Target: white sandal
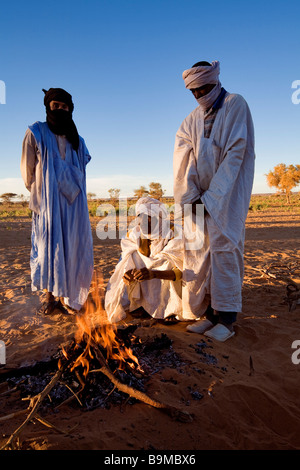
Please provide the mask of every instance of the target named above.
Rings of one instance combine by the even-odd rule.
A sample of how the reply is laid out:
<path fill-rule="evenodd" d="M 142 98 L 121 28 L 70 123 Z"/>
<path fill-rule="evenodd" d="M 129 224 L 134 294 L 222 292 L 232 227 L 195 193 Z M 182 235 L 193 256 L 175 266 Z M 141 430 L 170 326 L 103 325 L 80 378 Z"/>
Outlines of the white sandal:
<path fill-rule="evenodd" d="M 186 329 L 187 331 L 197 333 L 202 334 L 206 331 L 213 327 L 213 323 L 210 320 L 206 319 L 201 319 L 192 324 L 187 326 Z"/>
<path fill-rule="evenodd" d="M 210 338 L 214 339 L 218 341 L 223 342 L 232 337 L 235 333 L 234 331 L 230 331 L 227 327 L 220 323 L 218 323 L 218 324 L 208 331 L 205 332 L 204 335 Z"/>

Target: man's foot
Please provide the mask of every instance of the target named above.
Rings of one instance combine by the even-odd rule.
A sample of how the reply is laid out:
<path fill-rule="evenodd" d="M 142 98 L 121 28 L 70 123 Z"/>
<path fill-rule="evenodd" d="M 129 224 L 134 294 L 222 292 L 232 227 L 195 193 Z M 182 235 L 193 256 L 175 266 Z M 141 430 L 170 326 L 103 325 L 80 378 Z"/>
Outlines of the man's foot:
<path fill-rule="evenodd" d="M 57 305 L 58 303 L 54 298 L 50 300 L 47 300 L 43 303 L 41 307 L 38 308 L 37 313 L 39 314 L 46 315 L 50 315 L 57 309 Z"/>
<path fill-rule="evenodd" d="M 192 324 L 187 326 L 186 329 L 187 331 L 195 333 L 202 334 L 213 327 L 213 323 L 209 320 L 205 318 L 197 321 Z"/>
<path fill-rule="evenodd" d="M 60 313 L 71 315 L 76 315 L 80 312 L 68 306 L 64 301 L 62 297 L 61 297 L 58 302 L 57 308 L 62 312 Z"/>
<path fill-rule="evenodd" d="M 176 315 L 174 314 L 173 314 L 163 319 L 163 322 L 169 324 L 174 324 L 179 322 L 179 321 Z"/>
<path fill-rule="evenodd" d="M 219 323 L 212 328 L 204 333 L 204 335 L 212 339 L 214 339 L 218 341 L 223 342 L 232 337 L 235 333 L 231 324 L 231 326 L 228 325 L 228 327 L 221 323 Z"/>
<path fill-rule="evenodd" d="M 143 307 L 140 307 L 135 310 L 130 312 L 130 316 L 131 315 L 135 318 L 149 318 L 149 314 L 145 311 Z"/>

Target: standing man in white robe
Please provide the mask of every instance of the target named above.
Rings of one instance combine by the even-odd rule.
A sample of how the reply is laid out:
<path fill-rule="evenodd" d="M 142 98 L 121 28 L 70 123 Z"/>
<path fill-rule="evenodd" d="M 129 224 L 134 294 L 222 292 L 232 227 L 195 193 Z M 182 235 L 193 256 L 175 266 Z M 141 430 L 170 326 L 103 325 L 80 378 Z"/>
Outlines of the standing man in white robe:
<path fill-rule="evenodd" d="M 184 84 L 193 94 L 199 104 L 183 122 L 176 135 L 173 164 L 174 172 L 174 191 L 175 203 L 182 205 L 192 204 L 194 214 L 198 204 L 204 204 L 204 242 L 202 248 L 190 250 L 185 247 L 183 273 L 183 311 L 194 315 L 195 323 L 188 326 L 187 330 L 203 334 L 223 342 L 235 334 L 233 326 L 238 312 L 242 311 L 242 287 L 244 271 L 243 259 L 245 222 L 249 207 L 254 174 L 254 132 L 252 118 L 247 104 L 242 96 L 229 93 L 222 87 L 219 78 L 220 66 L 218 61 L 211 62 L 199 62 L 183 73 Z"/>

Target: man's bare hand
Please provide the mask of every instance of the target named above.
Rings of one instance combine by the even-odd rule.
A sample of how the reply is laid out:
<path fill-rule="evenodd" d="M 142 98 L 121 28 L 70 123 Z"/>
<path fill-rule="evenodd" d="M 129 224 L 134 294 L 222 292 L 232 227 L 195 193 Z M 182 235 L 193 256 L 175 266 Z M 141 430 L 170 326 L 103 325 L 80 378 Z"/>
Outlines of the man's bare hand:
<path fill-rule="evenodd" d="M 193 203 L 192 204 L 192 212 L 195 216 L 197 212 L 197 205 L 203 205 L 203 203 L 201 199 L 201 198 L 199 199 Z M 204 205 L 204 215 L 208 213 Z"/>
<path fill-rule="evenodd" d="M 135 280 L 134 277 L 134 273 L 138 270 L 134 269 L 131 269 L 126 272 L 123 277 L 123 280 L 126 285 L 128 285 Z"/>
<path fill-rule="evenodd" d="M 153 271 L 150 270 L 146 268 L 143 268 L 139 270 L 135 270 L 135 272 L 133 276 L 134 280 L 141 282 L 146 280 L 150 280 L 154 278 L 155 277 Z"/>

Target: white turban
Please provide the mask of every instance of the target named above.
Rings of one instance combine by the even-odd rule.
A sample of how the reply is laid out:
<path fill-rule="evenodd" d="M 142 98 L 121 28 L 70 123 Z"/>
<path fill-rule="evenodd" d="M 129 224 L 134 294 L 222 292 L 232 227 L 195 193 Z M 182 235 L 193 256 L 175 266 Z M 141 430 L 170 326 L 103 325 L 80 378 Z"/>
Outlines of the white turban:
<path fill-rule="evenodd" d="M 164 204 L 158 200 L 150 197 L 151 196 L 147 196 L 141 198 L 137 201 L 135 209 L 136 213 L 136 217 L 142 214 L 145 214 L 157 220 L 153 225 L 151 222 L 151 233 L 148 233 L 144 226 L 141 226 L 140 229 L 144 237 L 154 240 L 155 239 L 164 238 L 169 231 L 170 227 L 169 222 L 168 212 Z M 160 219 L 160 223 L 158 222 Z"/>
<path fill-rule="evenodd" d="M 150 216 L 157 217 L 161 216 L 162 218 L 166 218 L 168 217 L 168 213 L 166 209 L 164 204 L 158 200 L 149 196 L 148 196 L 140 198 L 137 202 L 135 208 L 136 214 L 137 216 L 141 214 L 146 214 Z"/>
<path fill-rule="evenodd" d="M 207 84 L 218 84 L 219 81 L 220 65 L 219 61 L 213 61 L 211 66 L 203 66 L 193 67 L 184 71 L 182 75 L 183 79 L 185 83 L 185 87 L 188 89 L 195 89 Z"/>

